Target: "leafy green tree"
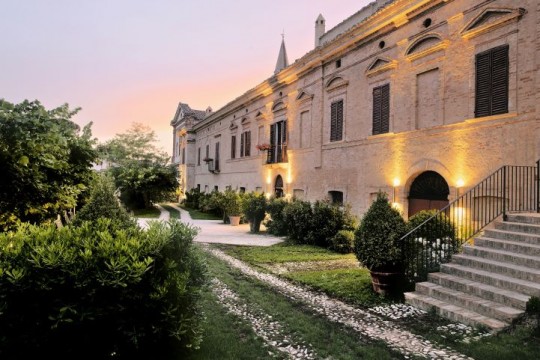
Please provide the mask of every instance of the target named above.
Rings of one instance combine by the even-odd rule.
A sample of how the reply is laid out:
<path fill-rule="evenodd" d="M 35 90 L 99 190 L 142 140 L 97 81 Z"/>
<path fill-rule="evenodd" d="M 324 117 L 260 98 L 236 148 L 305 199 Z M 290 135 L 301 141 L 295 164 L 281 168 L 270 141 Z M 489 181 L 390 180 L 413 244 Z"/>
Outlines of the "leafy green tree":
<path fill-rule="evenodd" d="M 85 190 L 93 177 L 92 164 L 98 155 L 92 146 L 96 143 L 91 134 L 91 123 L 82 129 L 70 119 L 80 110 L 71 110 L 67 104 L 49 111 L 38 101 L 24 101 L 19 104 L 12 104 L 0 98 L 0 229 L 6 230 L 11 229 L 19 222 L 29 222 L 38 223 L 52 219 L 64 211 L 75 207 L 82 198 Z"/>
<path fill-rule="evenodd" d="M 118 134 L 111 140 L 99 146 L 101 158 L 110 164 L 109 170 L 115 180 L 116 185 L 120 188 L 122 201 L 130 208 L 144 208 L 151 207 L 153 203 L 168 199 L 174 196 L 174 191 L 178 188 L 177 171 L 173 164 L 169 164 L 169 156 L 155 147 L 156 139 L 155 133 L 151 129 L 141 124 L 135 123 L 126 133 Z"/>

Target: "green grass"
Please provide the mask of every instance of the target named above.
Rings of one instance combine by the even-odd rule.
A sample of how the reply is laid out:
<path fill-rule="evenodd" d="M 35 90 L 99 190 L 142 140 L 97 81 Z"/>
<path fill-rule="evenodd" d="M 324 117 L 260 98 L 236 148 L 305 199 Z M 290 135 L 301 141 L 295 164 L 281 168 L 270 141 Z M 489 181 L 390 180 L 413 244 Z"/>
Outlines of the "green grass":
<path fill-rule="evenodd" d="M 370 273 L 366 268 L 359 268 L 357 269 L 338 269 L 318 271 L 302 271 L 286 273 L 285 277 L 324 292 L 331 296 L 344 300 L 347 302 L 362 306 L 375 306 L 388 301 L 374 292 L 372 288 Z"/>
<path fill-rule="evenodd" d="M 192 219 L 197 220 L 222 220 L 222 217 L 217 216 L 213 214 L 201 212 L 201 211 L 194 209 L 188 208 L 182 205 L 181 207 L 185 210 L 188 211 Z"/>
<path fill-rule="evenodd" d="M 345 255 L 336 253 L 320 247 L 308 245 L 296 245 L 284 243 L 280 243 L 269 247 L 226 246 L 220 248 L 229 254 L 253 265 L 290 262 L 320 261 L 353 259 L 356 257 L 352 254 Z"/>
<path fill-rule="evenodd" d="M 135 217 L 144 218 L 159 218 L 160 214 L 160 210 L 156 208 L 148 208 L 146 209 L 134 209 L 133 212 Z"/>
<path fill-rule="evenodd" d="M 168 205 L 164 204 L 160 204 L 162 207 L 168 211 L 170 215 L 170 219 L 180 219 L 180 212 L 172 207 Z"/>
<path fill-rule="evenodd" d="M 293 334 L 294 338 L 312 345 L 319 358 L 325 358 L 349 360 L 356 359 L 402 359 L 401 355 L 390 349 L 382 342 L 365 339 L 349 329 L 333 322 L 323 317 L 314 315 L 300 304 L 293 302 L 255 279 L 246 277 L 235 269 L 230 269 L 223 262 L 207 254 L 208 259 L 207 263 L 212 277 L 217 277 L 238 294 L 243 301 L 258 307 L 281 323 L 287 333 Z M 255 354 L 244 354 L 245 358 L 262 359 L 271 358 L 270 356 L 259 357 Z M 218 355 L 212 358 L 220 358 Z"/>

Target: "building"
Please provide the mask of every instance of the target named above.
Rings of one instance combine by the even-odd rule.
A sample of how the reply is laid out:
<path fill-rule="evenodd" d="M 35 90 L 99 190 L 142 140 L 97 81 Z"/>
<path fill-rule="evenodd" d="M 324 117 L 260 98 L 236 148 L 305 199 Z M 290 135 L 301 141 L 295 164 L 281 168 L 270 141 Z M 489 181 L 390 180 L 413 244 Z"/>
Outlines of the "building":
<path fill-rule="evenodd" d="M 325 32 L 325 18 L 319 15 L 315 24 L 315 48 L 292 64 L 288 64 L 283 41 L 274 75 L 214 112 L 193 110 L 181 102 L 172 122 L 174 138 L 174 161 L 180 165 L 182 189 L 199 188 L 203 191 L 234 189 L 297 197 L 309 200 L 329 198 L 336 202 L 350 203 L 355 214 L 364 214 L 378 190 L 387 192 L 406 217 L 422 209 L 441 207 L 503 165 L 533 165 L 540 157 L 540 71 L 540 3 L 536 0 L 377 0 L 331 29 Z"/>

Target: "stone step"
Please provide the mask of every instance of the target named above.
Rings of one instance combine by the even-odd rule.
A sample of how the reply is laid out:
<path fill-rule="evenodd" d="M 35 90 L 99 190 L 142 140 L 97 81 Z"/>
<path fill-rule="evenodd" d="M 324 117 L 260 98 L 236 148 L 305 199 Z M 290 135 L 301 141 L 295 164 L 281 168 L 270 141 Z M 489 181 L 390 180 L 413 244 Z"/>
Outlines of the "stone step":
<path fill-rule="evenodd" d="M 451 304 L 459 306 L 487 317 L 499 320 L 503 322 L 510 323 L 519 316 L 524 313 L 524 311 L 492 301 L 478 297 L 472 294 L 444 287 L 440 285 L 430 282 L 416 283 L 416 292 L 445 302 Z"/>
<path fill-rule="evenodd" d="M 531 224 L 536 224 L 540 225 L 540 214 L 534 213 L 527 213 L 525 214 L 508 214 L 507 217 L 507 221 L 514 222 L 526 223 Z"/>
<path fill-rule="evenodd" d="M 495 239 L 483 237 L 479 237 L 474 240 L 475 246 L 486 248 L 490 248 L 503 250 L 516 253 L 524 254 L 528 254 L 534 256 L 540 256 L 540 245 L 536 245 L 523 242 L 519 242 L 507 240 Z"/>
<path fill-rule="evenodd" d="M 470 256 L 476 256 L 485 259 L 498 261 L 540 270 L 540 256 L 529 255 L 508 251 L 486 247 L 479 246 L 477 243 L 475 246 L 463 246 L 463 254 Z"/>
<path fill-rule="evenodd" d="M 540 235 L 540 224 L 532 224 L 515 222 L 503 221 L 499 221 L 494 223 L 495 229 L 506 231 L 526 233 Z"/>
<path fill-rule="evenodd" d="M 534 282 L 540 284 L 540 270 L 535 268 L 531 268 L 514 264 L 488 259 L 462 254 L 452 256 L 452 262 L 461 265 L 494 273 L 500 274 L 514 278 Z"/>
<path fill-rule="evenodd" d="M 506 240 L 515 241 L 519 241 L 528 243 L 536 245 L 540 245 L 540 235 L 517 232 L 508 231 L 495 229 L 485 229 L 483 237 Z"/>
<path fill-rule="evenodd" d="M 439 272 L 437 273 L 432 273 L 428 275 L 428 281 L 438 285 L 473 295 L 521 310 L 525 310 L 527 302 L 531 296 L 514 291 L 504 289 L 483 283 L 445 273 Z"/>
<path fill-rule="evenodd" d="M 416 293 L 405 293 L 405 301 L 410 304 L 426 311 L 430 311 L 434 308 L 438 315 L 445 317 L 451 320 L 474 326 L 484 325 L 490 328 L 494 331 L 500 331 L 510 324 L 477 313 L 456 305 L 450 304 L 423 294 L 420 294 Z"/>
<path fill-rule="evenodd" d="M 441 264 L 441 272 L 472 280 L 486 284 L 532 296 L 540 296 L 540 284 L 538 283 L 514 278 L 506 275 L 495 273 L 489 271 L 467 267 L 456 263 L 447 263 L 445 264 Z"/>

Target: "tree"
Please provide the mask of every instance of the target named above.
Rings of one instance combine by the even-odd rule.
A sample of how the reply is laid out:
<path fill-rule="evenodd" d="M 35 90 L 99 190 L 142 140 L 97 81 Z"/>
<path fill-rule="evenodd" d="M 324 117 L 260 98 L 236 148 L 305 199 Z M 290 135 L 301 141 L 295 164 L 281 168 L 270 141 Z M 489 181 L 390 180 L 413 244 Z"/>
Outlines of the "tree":
<path fill-rule="evenodd" d="M 144 208 L 151 207 L 153 203 L 170 198 L 178 187 L 177 170 L 169 161 L 169 156 L 155 147 L 156 138 L 155 133 L 149 128 L 141 124 L 136 123 L 125 133 L 116 135 L 115 138 L 99 146 L 99 151 L 103 160 L 107 161 L 110 165 L 109 171 L 115 180 L 115 184 L 120 188 L 122 201 L 129 207 L 136 208 Z"/>
<path fill-rule="evenodd" d="M 75 207 L 81 200 L 85 190 L 93 177 L 92 164 L 97 159 L 97 154 L 93 147 L 95 143 L 91 133 L 91 122 L 81 130 L 79 126 L 70 120 L 80 109 L 71 110 L 67 104 L 49 111 L 38 101 L 24 101 L 19 104 L 12 104 L 0 98 L 0 227 L 4 230 L 12 229 L 18 222 L 29 222 L 38 223 L 52 219 L 64 211 Z"/>

